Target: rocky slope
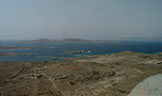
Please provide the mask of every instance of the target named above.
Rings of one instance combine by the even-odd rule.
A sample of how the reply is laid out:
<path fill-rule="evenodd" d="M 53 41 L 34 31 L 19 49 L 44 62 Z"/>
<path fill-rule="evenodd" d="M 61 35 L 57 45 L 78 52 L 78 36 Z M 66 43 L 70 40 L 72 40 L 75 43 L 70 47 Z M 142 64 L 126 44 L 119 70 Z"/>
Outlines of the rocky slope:
<path fill-rule="evenodd" d="M 81 59 L 73 58 L 66 61 L 57 61 L 35 62 L 6 62 L 0 63 L 0 96 L 127 96 L 134 87 L 140 82 L 149 76 L 156 74 L 162 73 L 162 54 L 154 54 L 152 55 L 139 53 L 127 52 L 118 53 L 107 55 L 95 56 L 91 56 L 87 59 Z"/>
<path fill-rule="evenodd" d="M 131 92 L 128 96 L 162 96 L 162 74 L 158 74 L 158 75 L 151 76 L 142 82 L 137 85 Z"/>

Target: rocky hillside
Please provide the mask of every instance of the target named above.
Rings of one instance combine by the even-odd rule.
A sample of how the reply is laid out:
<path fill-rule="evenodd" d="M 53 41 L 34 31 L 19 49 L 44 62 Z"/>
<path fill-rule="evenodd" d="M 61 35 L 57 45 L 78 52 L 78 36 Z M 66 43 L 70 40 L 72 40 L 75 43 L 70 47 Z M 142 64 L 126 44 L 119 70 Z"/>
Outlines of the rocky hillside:
<path fill-rule="evenodd" d="M 0 96 L 127 96 L 134 87 L 140 82 L 146 78 L 152 75 L 162 73 L 162 54 L 154 54 L 152 55 L 139 53 L 127 52 L 117 53 L 108 55 L 94 56 L 90 56 L 90 58 L 86 59 L 73 58 L 66 61 L 56 61 L 34 62 L 6 62 L 0 63 Z"/>

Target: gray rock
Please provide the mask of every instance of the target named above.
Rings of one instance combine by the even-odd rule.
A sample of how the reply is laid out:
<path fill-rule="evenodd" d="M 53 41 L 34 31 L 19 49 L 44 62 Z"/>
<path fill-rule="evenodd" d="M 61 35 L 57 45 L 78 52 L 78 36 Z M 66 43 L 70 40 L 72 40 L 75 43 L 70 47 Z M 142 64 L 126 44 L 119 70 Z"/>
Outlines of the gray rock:
<path fill-rule="evenodd" d="M 131 92 L 128 96 L 162 96 L 162 74 L 157 74 L 159 75 L 152 76 L 143 81 L 136 86 Z"/>

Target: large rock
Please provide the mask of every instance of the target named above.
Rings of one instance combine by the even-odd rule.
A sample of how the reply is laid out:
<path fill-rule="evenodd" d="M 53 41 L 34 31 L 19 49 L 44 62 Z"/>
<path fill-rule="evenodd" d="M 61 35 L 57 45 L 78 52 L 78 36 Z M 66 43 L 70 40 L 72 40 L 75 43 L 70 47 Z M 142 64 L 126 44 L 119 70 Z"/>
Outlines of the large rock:
<path fill-rule="evenodd" d="M 162 74 L 157 74 L 159 75 L 152 76 L 143 81 L 136 86 L 131 92 L 128 96 L 162 96 Z"/>

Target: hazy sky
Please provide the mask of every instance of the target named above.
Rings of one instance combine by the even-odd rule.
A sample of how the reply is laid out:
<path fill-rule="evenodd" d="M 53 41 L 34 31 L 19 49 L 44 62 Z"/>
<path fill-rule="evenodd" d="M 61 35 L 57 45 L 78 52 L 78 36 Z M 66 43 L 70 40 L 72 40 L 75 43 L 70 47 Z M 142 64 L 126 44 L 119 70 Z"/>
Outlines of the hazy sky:
<path fill-rule="evenodd" d="M 17 40 L 32 39 L 47 38 L 51 39 L 72 38 L 95 39 L 103 39 L 110 40 L 114 39 L 115 40 L 125 38 L 151 38 L 162 37 L 162 0 L 0 0 L 0 40 Z"/>

